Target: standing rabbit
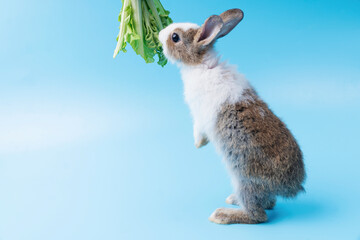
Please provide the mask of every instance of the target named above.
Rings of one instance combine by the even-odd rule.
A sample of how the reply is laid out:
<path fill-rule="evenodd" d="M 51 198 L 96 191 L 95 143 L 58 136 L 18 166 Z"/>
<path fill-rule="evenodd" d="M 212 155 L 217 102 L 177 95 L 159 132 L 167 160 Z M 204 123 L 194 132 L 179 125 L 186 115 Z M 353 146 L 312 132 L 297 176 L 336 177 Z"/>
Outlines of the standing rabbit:
<path fill-rule="evenodd" d="M 177 62 L 180 68 L 184 86 L 185 99 L 190 108 L 193 117 L 195 146 L 199 148 L 211 141 L 219 152 L 223 155 L 225 164 L 231 176 L 234 192 L 225 201 L 230 204 L 242 205 L 244 209 L 224 208 L 216 209 L 209 218 L 213 222 L 222 224 L 241 223 L 259 223 L 267 221 L 266 209 L 272 209 L 275 205 L 277 196 L 292 198 L 305 189 L 302 186 L 305 176 L 302 153 L 296 141 L 286 126 L 268 107 L 260 98 L 245 78 L 233 68 L 220 60 L 214 50 L 213 46 L 216 40 L 228 34 L 243 19 L 243 12 L 239 9 L 231 9 L 219 15 L 211 15 L 201 27 L 191 23 L 173 23 L 160 32 L 159 38 L 163 46 L 165 56 L 172 62 Z"/>

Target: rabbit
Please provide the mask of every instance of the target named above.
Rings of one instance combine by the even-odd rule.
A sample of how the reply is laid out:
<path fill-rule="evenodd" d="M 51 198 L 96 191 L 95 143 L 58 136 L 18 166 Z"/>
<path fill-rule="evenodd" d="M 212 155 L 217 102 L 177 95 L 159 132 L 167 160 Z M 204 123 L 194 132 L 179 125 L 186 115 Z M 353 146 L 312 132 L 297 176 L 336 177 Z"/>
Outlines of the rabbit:
<path fill-rule="evenodd" d="M 277 196 L 292 198 L 305 191 L 302 185 L 305 179 L 305 171 L 302 153 L 297 142 L 286 126 L 269 108 L 242 74 L 238 73 L 235 68 L 221 61 L 214 49 L 214 44 L 216 40 L 228 34 L 243 18 L 243 12 L 239 9 L 231 9 L 219 15 L 212 15 L 200 26 L 190 23 L 173 23 L 159 32 L 159 39 L 163 46 L 163 52 L 167 59 L 179 66 L 184 86 L 184 93 L 185 101 L 189 106 L 193 121 L 193 129 L 195 145 L 198 149 L 211 141 L 222 157 L 231 178 L 233 189 L 233 193 L 226 199 L 226 203 L 241 206 L 243 208 L 217 208 L 208 219 L 219 224 L 233 224 L 237 223 L 250 224 L 266 222 L 267 218 L 265 210 L 274 208 Z"/>

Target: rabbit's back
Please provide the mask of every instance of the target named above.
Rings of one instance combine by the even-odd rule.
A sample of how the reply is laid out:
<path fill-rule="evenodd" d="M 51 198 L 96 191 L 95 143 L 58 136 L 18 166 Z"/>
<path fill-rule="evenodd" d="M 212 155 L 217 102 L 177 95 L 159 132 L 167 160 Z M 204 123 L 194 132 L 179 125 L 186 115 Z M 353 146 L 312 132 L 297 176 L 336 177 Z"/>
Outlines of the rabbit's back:
<path fill-rule="evenodd" d="M 295 139 L 282 121 L 274 115 L 268 107 L 257 95 L 254 90 L 249 89 L 243 92 L 246 97 L 247 101 L 241 101 L 235 104 L 223 104 L 218 116 L 216 127 L 217 140 L 215 144 L 225 157 L 226 164 L 232 174 L 242 179 L 246 179 L 264 184 L 273 193 L 287 197 L 293 197 L 303 189 L 302 185 L 305 175 L 302 153 Z"/>

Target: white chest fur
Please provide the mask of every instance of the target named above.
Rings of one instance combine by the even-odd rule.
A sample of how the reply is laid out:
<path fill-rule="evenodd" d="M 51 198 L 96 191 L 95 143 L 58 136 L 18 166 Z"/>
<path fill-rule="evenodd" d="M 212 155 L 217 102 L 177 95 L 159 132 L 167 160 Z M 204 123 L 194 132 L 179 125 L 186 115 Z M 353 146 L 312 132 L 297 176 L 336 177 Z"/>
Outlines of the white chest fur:
<path fill-rule="evenodd" d="M 189 106 L 193 118 L 194 126 L 194 131 L 197 131 L 199 134 L 207 136 L 210 141 L 214 141 L 215 135 L 215 127 L 219 111 L 220 111 L 222 104 L 226 102 L 232 104 L 244 100 L 242 97 L 243 90 L 250 88 L 248 83 L 244 76 L 238 73 L 234 68 L 223 63 L 219 64 L 217 59 L 212 59 L 212 62 L 193 67 L 182 66 L 181 71 L 182 77 L 184 84 L 184 90 L 185 100 Z M 197 133 L 194 132 L 195 138 Z"/>

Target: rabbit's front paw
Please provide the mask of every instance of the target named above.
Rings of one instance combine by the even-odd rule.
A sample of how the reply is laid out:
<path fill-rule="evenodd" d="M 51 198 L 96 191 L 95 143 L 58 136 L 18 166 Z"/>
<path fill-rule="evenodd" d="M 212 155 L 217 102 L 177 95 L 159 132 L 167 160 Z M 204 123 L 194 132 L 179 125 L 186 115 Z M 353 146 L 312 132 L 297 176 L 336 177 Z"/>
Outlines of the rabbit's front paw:
<path fill-rule="evenodd" d="M 195 142 L 195 147 L 198 148 L 202 147 L 208 144 L 209 141 L 208 140 L 206 137 L 202 137 L 200 140 Z"/>
<path fill-rule="evenodd" d="M 236 205 L 240 206 L 241 204 L 239 200 L 238 199 L 235 194 L 232 194 L 228 196 L 225 201 L 227 204 Z"/>

